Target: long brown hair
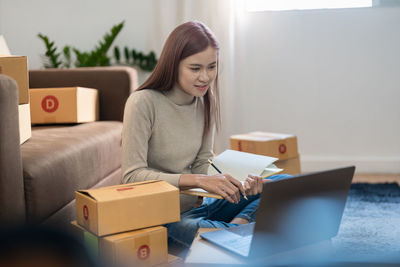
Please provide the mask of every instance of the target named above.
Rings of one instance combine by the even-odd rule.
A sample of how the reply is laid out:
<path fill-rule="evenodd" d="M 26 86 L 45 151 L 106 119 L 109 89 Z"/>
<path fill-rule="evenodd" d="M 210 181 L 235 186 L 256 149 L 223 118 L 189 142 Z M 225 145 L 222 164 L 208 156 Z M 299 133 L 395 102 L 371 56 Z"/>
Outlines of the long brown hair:
<path fill-rule="evenodd" d="M 191 21 L 180 25 L 171 32 L 165 43 L 158 62 L 149 78 L 138 88 L 138 90 L 147 89 L 153 89 L 161 91 L 167 91 L 171 90 L 178 80 L 178 70 L 180 61 L 194 54 L 204 51 L 209 45 L 219 51 L 219 45 L 214 35 L 207 26 L 200 22 L 195 21 Z M 204 125 L 204 134 L 209 131 L 213 121 L 219 131 L 220 123 L 220 109 L 218 83 L 218 72 L 213 87 L 209 89 L 203 98 L 204 102 L 204 114 L 205 118 Z M 218 68 L 218 60 L 217 62 L 217 70 Z"/>

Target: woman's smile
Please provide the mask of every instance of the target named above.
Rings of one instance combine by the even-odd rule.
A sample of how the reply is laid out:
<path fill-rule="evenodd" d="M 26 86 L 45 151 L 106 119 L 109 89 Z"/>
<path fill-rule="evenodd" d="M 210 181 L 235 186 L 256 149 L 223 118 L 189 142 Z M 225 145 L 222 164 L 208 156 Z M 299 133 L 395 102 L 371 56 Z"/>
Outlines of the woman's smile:
<path fill-rule="evenodd" d="M 207 85 L 195 85 L 196 88 L 201 91 L 206 91 L 207 90 L 209 86 Z"/>

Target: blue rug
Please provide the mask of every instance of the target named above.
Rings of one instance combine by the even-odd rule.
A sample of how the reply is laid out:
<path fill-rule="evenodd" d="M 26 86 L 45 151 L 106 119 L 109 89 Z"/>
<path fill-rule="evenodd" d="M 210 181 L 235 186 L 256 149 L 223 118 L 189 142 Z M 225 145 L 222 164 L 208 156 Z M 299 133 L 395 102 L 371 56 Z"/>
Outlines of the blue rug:
<path fill-rule="evenodd" d="M 365 257 L 382 259 L 386 257 L 395 257 L 400 256 L 400 188 L 397 183 L 373 184 L 360 183 L 352 185 L 347 201 L 338 235 L 332 239 L 333 244 L 336 249 L 338 256 L 346 258 L 361 258 Z"/>

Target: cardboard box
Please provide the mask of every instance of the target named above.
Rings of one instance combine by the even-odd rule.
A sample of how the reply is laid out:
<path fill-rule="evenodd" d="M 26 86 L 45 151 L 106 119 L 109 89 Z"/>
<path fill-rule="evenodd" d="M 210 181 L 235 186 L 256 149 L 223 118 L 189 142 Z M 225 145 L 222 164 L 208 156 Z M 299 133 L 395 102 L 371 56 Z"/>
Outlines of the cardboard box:
<path fill-rule="evenodd" d="M 82 238 L 93 254 L 97 256 L 102 260 L 113 265 L 122 266 L 150 266 L 164 264 L 169 260 L 168 255 L 167 234 L 167 230 L 165 227 L 159 226 L 132 231 L 101 237 L 99 237 L 89 232 L 75 221 L 71 222 L 74 227 L 75 231 Z"/>
<path fill-rule="evenodd" d="M 269 156 L 278 158 L 279 160 L 274 163 L 277 167 L 284 169 L 283 173 L 292 175 L 301 173 L 300 158 L 298 150 L 297 139 L 296 135 L 264 132 L 251 132 L 246 134 L 232 135 L 230 138 L 230 145 L 232 150 L 236 150 L 251 153 Z"/>
<path fill-rule="evenodd" d="M 30 109 L 30 104 L 20 104 L 22 105 L 18 105 L 19 121 L 19 130 L 20 140 L 20 144 L 22 144 L 30 138 L 32 134 L 31 131 Z"/>
<path fill-rule="evenodd" d="M 160 180 L 149 180 L 149 181 L 113 186 L 87 190 L 81 190 L 76 192 L 76 204 L 77 220 L 79 224 L 99 236 L 102 236 L 127 231 L 175 222 L 180 220 L 180 210 L 179 189 L 164 181 Z"/>
<path fill-rule="evenodd" d="M 29 86 L 28 70 L 27 61 L 27 57 L 25 56 L 0 55 L 0 74 L 4 74 L 14 79 L 17 83 L 19 91 L 19 104 L 29 104 L 29 94 L 28 90 Z"/>
<path fill-rule="evenodd" d="M 297 156 L 297 157 L 284 160 L 279 160 L 274 163 L 278 168 L 281 168 L 285 170 L 282 173 L 294 175 L 299 174 L 301 173 L 300 160 L 300 156 Z"/>
<path fill-rule="evenodd" d="M 9 55 L 11 54 L 4 37 L 2 36 L 4 35 L 0 35 L 0 55 Z"/>
<path fill-rule="evenodd" d="M 262 132 L 253 132 L 245 134 L 233 135 L 230 138 L 230 146 L 232 150 L 235 150 L 278 158 L 281 160 L 297 157 L 298 155 L 297 137 L 294 135 L 274 133 Z"/>
<path fill-rule="evenodd" d="M 89 122 L 98 120 L 98 91 L 95 89 L 80 87 L 63 87 L 61 88 L 37 88 L 29 90 L 31 105 L 31 118 L 32 124 L 61 123 L 78 123 Z"/>

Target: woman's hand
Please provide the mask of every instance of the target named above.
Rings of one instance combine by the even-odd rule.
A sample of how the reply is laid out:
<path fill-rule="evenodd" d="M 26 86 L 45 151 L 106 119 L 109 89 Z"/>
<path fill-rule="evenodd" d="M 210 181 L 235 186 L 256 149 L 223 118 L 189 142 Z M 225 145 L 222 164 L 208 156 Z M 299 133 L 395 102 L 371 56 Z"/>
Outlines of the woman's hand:
<path fill-rule="evenodd" d="M 209 192 L 218 194 L 228 201 L 232 203 L 236 203 L 237 204 L 240 200 L 240 192 L 244 193 L 245 191 L 240 181 L 237 180 L 228 174 L 217 174 L 215 175 L 204 176 L 199 179 L 199 187 Z"/>
<path fill-rule="evenodd" d="M 244 186 L 247 195 L 256 195 L 262 192 L 263 188 L 263 184 L 272 180 L 268 179 L 263 179 L 262 177 L 249 174 L 245 181 Z"/>

